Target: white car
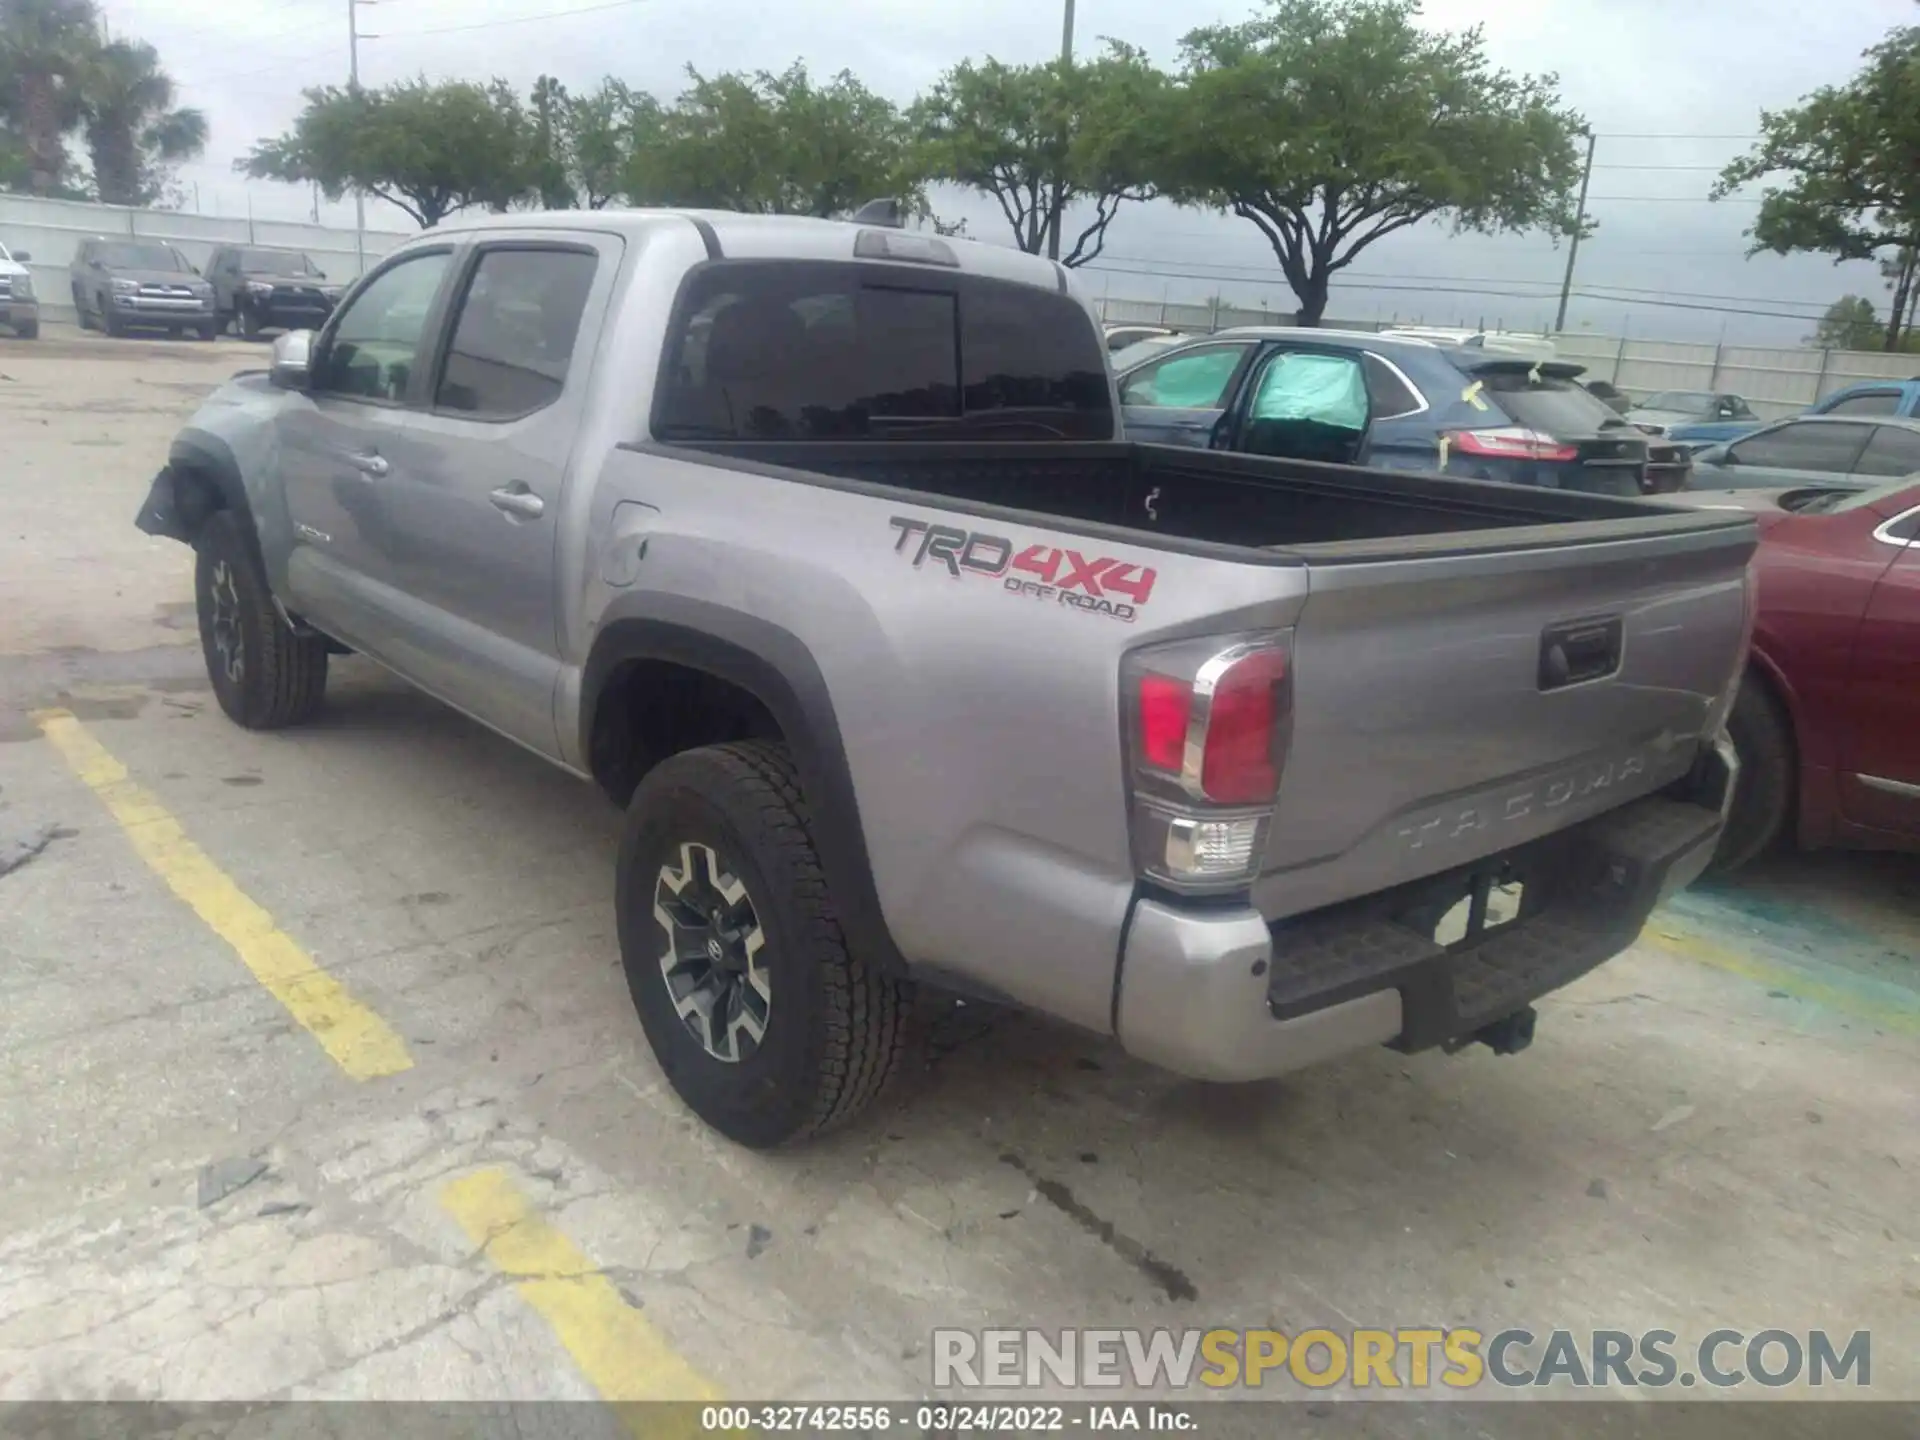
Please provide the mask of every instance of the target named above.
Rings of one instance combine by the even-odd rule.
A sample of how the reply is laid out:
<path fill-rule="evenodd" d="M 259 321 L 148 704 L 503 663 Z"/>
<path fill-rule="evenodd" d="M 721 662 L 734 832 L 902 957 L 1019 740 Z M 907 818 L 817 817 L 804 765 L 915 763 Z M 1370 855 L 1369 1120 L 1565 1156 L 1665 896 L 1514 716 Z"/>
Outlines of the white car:
<path fill-rule="evenodd" d="M 0 323 L 9 326 L 18 337 L 24 339 L 38 338 L 39 309 L 31 274 L 24 263 L 31 257 L 24 251 L 15 256 L 0 242 Z"/>

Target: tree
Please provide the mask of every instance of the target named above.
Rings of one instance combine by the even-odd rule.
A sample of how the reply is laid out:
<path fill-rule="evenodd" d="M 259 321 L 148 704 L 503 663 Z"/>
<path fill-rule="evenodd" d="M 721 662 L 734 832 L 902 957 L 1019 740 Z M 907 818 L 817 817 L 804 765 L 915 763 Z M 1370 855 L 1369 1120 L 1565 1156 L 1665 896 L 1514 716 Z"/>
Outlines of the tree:
<path fill-rule="evenodd" d="M 927 178 L 946 180 L 989 194 L 998 202 L 1020 249 L 1037 254 L 1046 248 L 1051 228 L 1075 205 L 1093 204 L 1063 262 L 1070 266 L 1084 264 L 1101 254 L 1109 225 L 1124 201 L 1151 199 L 1149 148 L 1168 82 L 1138 50 L 1110 41 L 1106 55 L 1092 63 L 1010 66 L 993 59 L 955 64 L 913 108 L 909 117 Z"/>
<path fill-rule="evenodd" d="M 1761 114 L 1761 138 L 1751 152 L 1726 166 L 1711 194 L 1717 201 L 1750 182 L 1781 175 L 1785 182 L 1765 189 L 1755 222 L 1747 232 L 1753 243 L 1748 254 L 1805 252 L 1830 254 L 1836 262 L 1873 258 L 1890 249 L 1899 257 L 1920 250 L 1920 90 L 1920 25 L 1896 30 L 1864 54 L 1865 66 L 1845 85 L 1817 90 L 1792 109 Z M 1894 296 L 1881 345 L 1896 350 L 1916 282 L 1913 264 L 1896 265 Z"/>
<path fill-rule="evenodd" d="M 162 196 L 171 165 L 198 156 L 205 148 L 208 130 L 204 114 L 196 109 L 175 107 L 174 83 L 161 67 L 154 47 L 143 42 L 122 40 L 105 43 L 88 61 L 82 73 L 81 98 L 85 131 L 99 201 L 131 206 L 149 205 Z"/>
<path fill-rule="evenodd" d="M 289 132 L 257 146 L 234 167 L 253 177 L 317 185 L 332 200 L 353 189 L 391 202 L 427 229 L 458 210 L 477 204 L 503 210 L 533 189 L 526 162 L 528 125 L 511 90 L 500 81 L 487 88 L 470 82 L 431 83 L 423 77 L 375 90 L 328 86 L 303 91 L 306 105 Z"/>
<path fill-rule="evenodd" d="M 16 154 L 15 169 L 24 169 L 27 188 L 38 196 L 73 193 L 64 136 L 82 119 L 81 78 L 97 46 L 98 11 L 92 0 L 0 0 L 0 121 L 17 139 L 0 140 L 0 150 Z"/>
<path fill-rule="evenodd" d="M 799 61 L 782 73 L 703 75 L 689 67 L 691 86 L 639 140 L 626 169 L 621 189 L 643 203 L 701 206 L 747 212 L 836 216 L 875 198 L 897 198 L 921 205 L 921 181 L 913 167 L 899 110 L 844 71 L 826 85 L 815 85 Z"/>
<path fill-rule="evenodd" d="M 1490 67 L 1479 27 L 1449 34 L 1420 29 L 1418 0 L 1271 0 L 1268 13 L 1242 24 L 1198 28 L 1182 41 L 1183 67 L 1166 145 L 1156 148 L 1159 190 L 1176 201 L 1229 211 L 1255 224 L 1272 248 L 1299 303 L 1298 323 L 1317 324 L 1324 312 L 1332 278 L 1371 244 L 1429 218 L 1448 217 L 1457 231 L 1572 233 L 1583 121 L 1559 102 L 1556 76 L 1518 76 Z"/>
<path fill-rule="evenodd" d="M 557 210 L 578 208 L 578 197 L 570 175 L 571 134 L 573 105 L 565 86 L 553 76 L 541 75 L 536 81 L 531 94 L 531 108 L 534 127 L 529 139 L 529 152 L 526 158 L 530 181 L 543 209 Z"/>
<path fill-rule="evenodd" d="M 1825 312 L 1810 343 L 1824 349 L 1858 350 L 1869 349 L 1880 343 L 1883 337 L 1882 327 L 1871 301 L 1863 297 L 1848 295 L 1836 301 Z"/>
<path fill-rule="evenodd" d="M 600 209 L 623 194 L 630 162 L 637 151 L 656 140 L 664 112 L 658 101 L 649 94 L 632 90 L 622 82 L 607 77 L 596 91 L 570 101 L 567 126 L 569 175 L 580 202 L 590 209 Z"/>

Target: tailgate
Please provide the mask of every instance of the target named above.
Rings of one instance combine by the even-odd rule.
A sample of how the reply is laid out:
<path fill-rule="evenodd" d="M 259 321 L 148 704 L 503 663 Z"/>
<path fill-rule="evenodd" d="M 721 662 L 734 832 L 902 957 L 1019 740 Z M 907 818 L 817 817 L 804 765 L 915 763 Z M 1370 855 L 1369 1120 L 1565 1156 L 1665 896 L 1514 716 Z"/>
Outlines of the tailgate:
<path fill-rule="evenodd" d="M 1294 637 L 1292 732 L 1256 903 L 1271 919 L 1363 895 L 1524 843 L 1657 789 L 1686 772 L 1715 706 L 1738 674 L 1746 631 L 1746 566 L 1757 540 L 1754 525 L 1731 516 L 1711 528 L 1677 531 L 1649 522 L 1622 536 L 1623 525 L 1554 527 L 1576 540 L 1525 544 L 1512 531 L 1468 552 L 1369 556 L 1354 548 L 1308 549 L 1310 593 Z"/>

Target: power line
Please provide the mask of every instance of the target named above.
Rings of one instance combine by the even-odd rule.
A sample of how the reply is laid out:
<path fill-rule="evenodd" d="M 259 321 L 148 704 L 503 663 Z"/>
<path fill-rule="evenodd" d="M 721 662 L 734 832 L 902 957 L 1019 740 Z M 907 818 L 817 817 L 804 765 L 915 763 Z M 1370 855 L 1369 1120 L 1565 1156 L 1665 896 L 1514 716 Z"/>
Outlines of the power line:
<path fill-rule="evenodd" d="M 361 32 L 360 39 L 402 39 L 464 32 L 517 24 L 548 21 L 628 7 L 646 2 L 644 0 L 603 0 L 603 3 L 552 12 L 451 26 L 380 34 Z"/>
<path fill-rule="evenodd" d="M 1737 135 L 1630 133 L 1614 133 L 1600 132 L 1596 138 L 1606 140 L 1668 140 L 1729 142 L 1746 143 L 1757 143 L 1765 137 L 1751 135 Z"/>

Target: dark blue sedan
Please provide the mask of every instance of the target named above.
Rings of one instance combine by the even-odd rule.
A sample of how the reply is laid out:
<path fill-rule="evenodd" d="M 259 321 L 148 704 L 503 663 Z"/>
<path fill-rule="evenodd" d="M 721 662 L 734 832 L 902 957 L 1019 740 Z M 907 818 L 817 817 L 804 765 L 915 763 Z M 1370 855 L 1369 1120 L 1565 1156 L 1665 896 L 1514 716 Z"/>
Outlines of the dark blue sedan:
<path fill-rule="evenodd" d="M 1689 463 L 1684 449 L 1641 432 L 1577 383 L 1583 367 L 1477 346 L 1322 329 L 1251 327 L 1218 332 L 1154 354 L 1117 376 L 1127 432 L 1136 441 L 1225 449 L 1252 449 L 1264 382 L 1277 371 L 1276 357 L 1301 351 L 1360 355 L 1365 366 L 1372 415 L 1363 462 L 1384 468 L 1436 472 L 1467 478 L 1620 495 L 1671 492 L 1684 486 Z"/>

